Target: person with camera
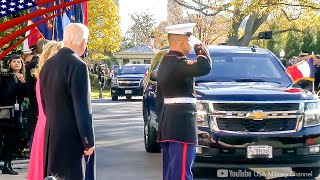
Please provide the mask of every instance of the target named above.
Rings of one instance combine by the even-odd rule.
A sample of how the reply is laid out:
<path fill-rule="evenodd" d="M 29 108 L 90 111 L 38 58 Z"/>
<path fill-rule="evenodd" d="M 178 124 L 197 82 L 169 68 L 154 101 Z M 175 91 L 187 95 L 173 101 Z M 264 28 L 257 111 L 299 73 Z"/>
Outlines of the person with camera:
<path fill-rule="evenodd" d="M 25 82 L 22 71 L 23 71 L 23 63 L 19 55 L 13 54 L 5 57 L 2 61 L 2 65 L 0 75 L 0 132 L 3 137 L 3 157 L 4 165 L 2 170 L 2 174 L 6 174 L 17 175 L 19 172 L 14 171 L 11 164 L 16 148 L 18 141 L 18 136 L 22 121 L 22 105 L 25 94 Z"/>

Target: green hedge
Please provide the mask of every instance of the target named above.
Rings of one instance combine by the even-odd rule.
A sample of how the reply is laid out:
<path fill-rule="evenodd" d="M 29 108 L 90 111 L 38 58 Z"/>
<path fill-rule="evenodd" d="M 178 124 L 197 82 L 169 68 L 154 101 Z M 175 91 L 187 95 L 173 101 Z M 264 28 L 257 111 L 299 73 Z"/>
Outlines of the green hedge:
<path fill-rule="evenodd" d="M 89 74 L 90 79 L 91 83 L 91 85 L 92 89 L 99 90 L 100 86 L 99 85 L 98 76 L 95 74 Z M 108 80 L 109 79 L 105 78 L 105 88 L 103 89 L 108 89 L 111 87 L 109 87 L 107 82 Z"/>

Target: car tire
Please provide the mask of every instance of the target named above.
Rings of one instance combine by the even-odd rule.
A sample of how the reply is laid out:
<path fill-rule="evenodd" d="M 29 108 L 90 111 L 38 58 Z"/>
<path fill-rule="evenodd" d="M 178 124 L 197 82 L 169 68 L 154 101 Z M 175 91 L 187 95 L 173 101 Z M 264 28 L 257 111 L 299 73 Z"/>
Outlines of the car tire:
<path fill-rule="evenodd" d="M 148 117 L 147 121 L 144 122 L 144 136 L 145 150 L 150 153 L 157 153 L 161 152 L 161 150 L 160 146 L 157 142 L 157 134 L 156 129 L 151 126 L 149 122 L 150 122 L 150 113 L 148 113 L 147 117 Z"/>
<path fill-rule="evenodd" d="M 117 101 L 118 100 L 118 96 L 112 96 L 112 101 Z"/>
<path fill-rule="evenodd" d="M 319 176 L 320 172 L 320 167 L 293 167 L 290 169 L 296 173 L 300 173 L 298 174 L 305 173 L 309 173 L 313 172 L 312 173 L 311 177 L 308 176 L 308 178 L 314 178 Z"/>
<path fill-rule="evenodd" d="M 132 98 L 132 96 L 131 95 L 127 95 L 126 98 L 127 100 L 131 100 Z"/>

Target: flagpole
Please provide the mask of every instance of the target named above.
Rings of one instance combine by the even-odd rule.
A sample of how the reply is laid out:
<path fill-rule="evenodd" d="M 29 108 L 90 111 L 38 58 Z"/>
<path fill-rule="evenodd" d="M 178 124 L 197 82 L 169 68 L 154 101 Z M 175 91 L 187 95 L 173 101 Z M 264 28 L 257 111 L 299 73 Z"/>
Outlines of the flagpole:
<path fill-rule="evenodd" d="M 55 35 L 54 37 L 55 29 L 55 24 L 56 20 L 55 22 L 56 18 L 57 17 L 53 18 L 53 22 L 52 35 L 52 39 L 50 40 L 54 40 L 54 39 Z M 54 12 L 53 10 L 53 15 L 57 14 L 56 13 L 56 9 Z M 54 6 L 56 5 L 56 1 L 53 2 Z"/>

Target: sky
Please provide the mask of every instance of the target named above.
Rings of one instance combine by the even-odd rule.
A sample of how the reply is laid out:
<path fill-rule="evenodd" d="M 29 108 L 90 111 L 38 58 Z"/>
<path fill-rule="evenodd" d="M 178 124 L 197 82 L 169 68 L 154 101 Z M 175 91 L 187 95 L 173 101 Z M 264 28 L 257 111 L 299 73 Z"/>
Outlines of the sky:
<path fill-rule="evenodd" d="M 167 17 L 167 1 L 165 0 L 120 0 L 119 2 L 120 6 L 121 26 L 121 34 L 124 35 L 125 33 L 133 23 L 129 15 L 134 13 L 135 12 L 139 12 L 137 13 L 144 12 L 150 12 L 148 13 L 155 15 L 153 16 L 157 23 L 158 25 L 161 21 L 165 21 Z"/>

